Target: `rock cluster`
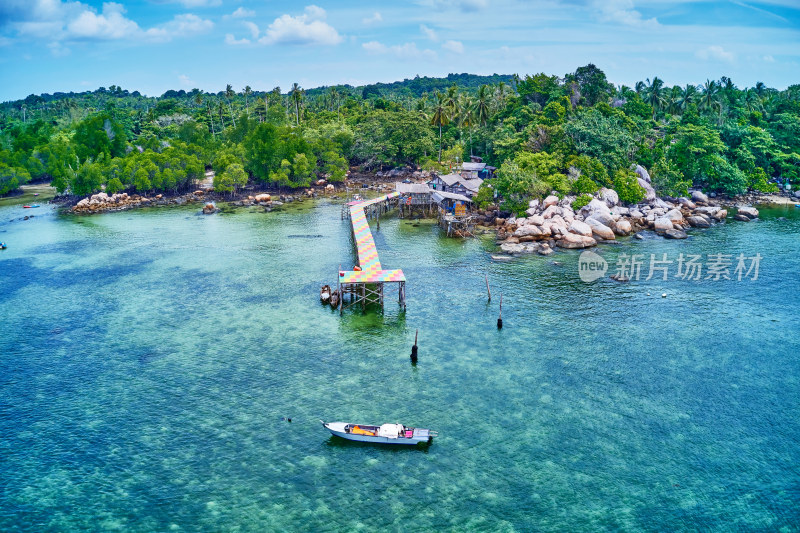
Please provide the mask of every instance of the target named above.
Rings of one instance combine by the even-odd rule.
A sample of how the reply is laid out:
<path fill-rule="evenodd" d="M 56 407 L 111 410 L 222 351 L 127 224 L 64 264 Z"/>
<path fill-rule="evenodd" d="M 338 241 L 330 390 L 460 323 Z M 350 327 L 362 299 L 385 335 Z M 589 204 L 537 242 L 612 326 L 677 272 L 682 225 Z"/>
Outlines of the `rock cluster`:
<path fill-rule="evenodd" d="M 430 180 L 435 176 L 435 172 L 418 170 L 408 167 L 399 167 L 386 171 L 378 171 L 375 175 L 379 178 L 396 180 L 411 179 Z"/>
<path fill-rule="evenodd" d="M 122 210 L 142 205 L 148 205 L 154 201 L 150 199 L 139 195 L 129 195 L 126 193 L 117 193 L 110 196 L 104 192 L 100 192 L 87 198 L 81 199 L 72 209 L 73 212 L 80 213 L 89 213 Z"/>
<path fill-rule="evenodd" d="M 555 247 L 570 249 L 587 248 L 644 230 L 651 230 L 665 238 L 685 239 L 689 228 L 707 228 L 726 219 L 729 211 L 717 205 L 711 205 L 711 200 L 700 191 L 693 192 L 690 198 L 679 198 L 674 201 L 666 201 L 653 195 L 639 204 L 628 207 L 620 205 L 618 194 L 610 189 L 602 188 L 588 204 L 577 210 L 572 208 L 575 197 L 568 196 L 562 199 L 554 195 L 549 196 L 542 201 L 536 200 L 531 201 L 524 217 L 515 217 L 496 211 L 482 211 L 477 214 L 483 224 L 493 224 L 497 231 L 497 239 L 503 252 L 513 255 L 528 253 L 551 253 Z M 758 211 L 751 207 L 740 207 L 739 215 L 750 220 L 758 216 Z M 639 181 L 649 185 L 649 176 L 644 168 L 638 167 Z"/>

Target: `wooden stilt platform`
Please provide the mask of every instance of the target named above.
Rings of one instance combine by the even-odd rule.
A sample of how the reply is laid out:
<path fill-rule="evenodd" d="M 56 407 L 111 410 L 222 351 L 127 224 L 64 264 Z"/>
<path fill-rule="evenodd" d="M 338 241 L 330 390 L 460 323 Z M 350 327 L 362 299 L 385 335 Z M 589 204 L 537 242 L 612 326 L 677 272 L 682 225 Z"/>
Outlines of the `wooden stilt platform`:
<path fill-rule="evenodd" d="M 368 222 L 369 217 L 378 217 L 392 207 L 392 200 L 398 197 L 401 193 L 393 192 L 374 199 L 347 203 L 347 212 L 350 217 L 354 239 L 357 250 L 360 270 L 346 271 L 339 270 L 337 277 L 337 286 L 340 295 L 339 310 L 341 314 L 345 308 L 360 304 L 364 307 L 370 303 L 376 303 L 383 307 L 384 299 L 384 284 L 395 282 L 398 286 L 398 301 L 404 310 L 406 304 L 405 277 L 402 270 L 383 270 Z M 346 305 L 344 294 L 350 295 Z"/>

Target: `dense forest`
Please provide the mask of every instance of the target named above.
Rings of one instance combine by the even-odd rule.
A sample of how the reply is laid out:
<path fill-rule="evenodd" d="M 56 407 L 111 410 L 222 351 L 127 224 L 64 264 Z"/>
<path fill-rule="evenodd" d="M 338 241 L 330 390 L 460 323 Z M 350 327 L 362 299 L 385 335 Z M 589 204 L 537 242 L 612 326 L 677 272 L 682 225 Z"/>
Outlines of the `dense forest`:
<path fill-rule="evenodd" d="M 250 182 L 302 188 L 321 176 L 332 182 L 343 180 L 350 166 L 368 170 L 404 165 L 442 171 L 473 154 L 499 169 L 496 178 L 478 194 L 480 202 L 487 203 L 498 193 L 509 209 L 521 209 L 528 198 L 550 193 L 580 195 L 579 204 L 602 186 L 615 188 L 624 202 L 637 202 L 643 194 L 632 168 L 639 163 L 650 171 L 656 190 L 663 196 L 679 196 L 692 185 L 733 195 L 751 190 L 770 192 L 787 183 L 800 182 L 800 84 L 781 91 L 760 84 L 742 89 L 727 77 L 694 85 L 668 87 L 657 76 L 630 87 L 612 85 L 600 69 L 590 64 L 562 77 L 553 75 L 499 76 L 450 75 L 446 78 L 421 78 L 361 87 L 337 86 L 304 90 L 295 83 L 287 92 L 278 87 L 261 93 L 248 86 L 237 92 L 229 85 L 217 94 L 173 89 L 158 97 L 149 97 L 113 85 L 92 92 L 31 95 L 22 100 L 0 104 L 0 195 L 32 180 L 50 180 L 60 192 L 83 196 L 98 191 L 175 192 L 191 188 L 209 166 L 216 171 L 215 186 L 219 191 L 234 191 Z"/>

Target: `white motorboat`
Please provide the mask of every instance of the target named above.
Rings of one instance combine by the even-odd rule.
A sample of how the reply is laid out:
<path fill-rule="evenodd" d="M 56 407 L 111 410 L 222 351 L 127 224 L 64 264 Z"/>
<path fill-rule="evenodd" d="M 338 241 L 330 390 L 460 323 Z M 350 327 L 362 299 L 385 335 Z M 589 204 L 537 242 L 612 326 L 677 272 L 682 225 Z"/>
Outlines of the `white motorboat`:
<path fill-rule="evenodd" d="M 331 422 L 327 423 L 321 420 L 323 426 L 336 436 L 353 441 L 386 444 L 400 444 L 405 445 L 430 444 L 439 433 L 428 429 L 408 427 L 401 424 L 385 424 L 378 426 L 366 424 L 357 424 L 342 422 Z"/>

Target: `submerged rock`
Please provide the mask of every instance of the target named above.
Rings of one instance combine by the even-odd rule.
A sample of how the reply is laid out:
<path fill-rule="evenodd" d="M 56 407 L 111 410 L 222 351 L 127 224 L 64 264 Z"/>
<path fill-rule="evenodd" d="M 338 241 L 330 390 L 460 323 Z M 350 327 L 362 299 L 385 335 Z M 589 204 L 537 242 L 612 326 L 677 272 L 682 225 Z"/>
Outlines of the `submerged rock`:
<path fill-rule="evenodd" d="M 742 207 L 738 209 L 738 214 L 746 216 L 750 219 L 754 219 L 758 217 L 759 212 L 756 208 L 752 207 Z"/>
<path fill-rule="evenodd" d="M 691 216 L 687 219 L 691 227 L 704 228 L 708 228 L 711 226 L 710 222 L 701 216 Z"/>
<path fill-rule="evenodd" d="M 594 238 L 575 234 L 573 233 L 567 233 L 557 242 L 557 246 L 566 249 L 575 249 L 586 248 L 594 246 L 598 243 Z"/>
<path fill-rule="evenodd" d="M 671 239 L 685 239 L 689 237 L 684 231 L 676 229 L 672 229 L 664 232 L 664 237 Z"/>

